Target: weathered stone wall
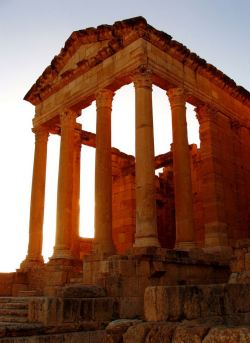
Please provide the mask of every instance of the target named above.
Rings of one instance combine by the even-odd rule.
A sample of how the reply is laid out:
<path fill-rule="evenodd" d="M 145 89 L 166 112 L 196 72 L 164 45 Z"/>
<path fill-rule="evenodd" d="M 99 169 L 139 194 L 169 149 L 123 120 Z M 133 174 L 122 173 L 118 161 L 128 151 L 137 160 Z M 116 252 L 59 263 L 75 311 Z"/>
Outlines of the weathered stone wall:
<path fill-rule="evenodd" d="M 112 161 L 113 187 L 113 238 L 117 251 L 122 254 L 132 248 L 134 242 L 134 238 L 136 219 L 135 180 L 135 160 L 133 156 L 129 156 L 114 149 L 113 148 Z M 155 176 L 157 215 L 157 220 L 159 240 L 162 247 L 169 248 L 173 248 L 175 241 L 175 222 L 174 201 L 173 178 L 173 173 L 172 166 L 167 166 L 159 176 Z"/>
<path fill-rule="evenodd" d="M 113 237 L 116 248 L 119 253 L 124 253 L 133 246 L 135 229 L 135 172 L 134 165 L 135 161 L 133 156 L 129 156 L 123 153 L 119 152 L 119 150 L 113 149 L 112 160 L 113 186 Z M 173 173 L 173 167 L 172 152 L 156 157 L 156 168 L 163 166 L 163 171 L 157 176 L 155 176 L 157 216 L 157 223 L 159 240 L 162 248 L 174 248 L 175 242 L 175 213 L 174 196 Z M 196 145 L 191 145 L 190 148 L 193 194 L 193 210 L 196 236 L 195 236 L 198 246 L 204 246 L 204 222 L 202 198 L 201 185 L 201 168 L 200 153 Z"/>
<path fill-rule="evenodd" d="M 175 213 L 174 198 L 173 175 L 173 170 L 172 165 L 167 165 L 169 166 L 164 167 L 163 172 L 159 174 L 159 177 L 156 176 L 156 195 L 157 217 L 157 223 L 158 235 L 161 247 L 166 248 L 173 249 L 175 245 L 175 239 L 176 235 L 175 228 Z"/>
<path fill-rule="evenodd" d="M 0 296 L 8 296 L 12 295 L 12 287 L 14 280 L 14 273 L 0 273 Z"/>
<path fill-rule="evenodd" d="M 250 152 L 250 139 L 249 130 L 238 121 L 234 121 L 219 113 L 215 123 L 217 131 L 216 146 L 219 152 L 220 161 L 215 160 L 215 163 L 220 163 L 222 188 L 217 190 L 221 192 L 224 204 L 223 208 L 225 220 L 227 227 L 228 236 L 230 245 L 234 244 L 235 240 L 249 238 L 250 232 L 250 219 L 249 215 L 250 211 L 250 203 L 249 199 L 250 185 L 250 171 L 248 159 Z"/>

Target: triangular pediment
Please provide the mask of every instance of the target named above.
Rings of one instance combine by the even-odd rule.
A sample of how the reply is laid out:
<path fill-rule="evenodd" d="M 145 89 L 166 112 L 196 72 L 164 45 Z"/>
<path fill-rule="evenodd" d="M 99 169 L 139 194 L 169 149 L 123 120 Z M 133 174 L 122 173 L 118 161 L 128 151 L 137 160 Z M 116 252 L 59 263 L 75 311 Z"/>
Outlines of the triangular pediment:
<path fill-rule="evenodd" d="M 99 51 L 108 46 L 109 40 L 106 40 L 102 41 L 86 44 L 81 45 L 62 68 L 58 74 L 57 79 L 63 78 L 63 75 L 68 72 L 75 69 L 80 66 L 87 61 L 91 60 L 97 56 Z"/>
<path fill-rule="evenodd" d="M 143 17 L 138 17 L 116 22 L 112 25 L 102 25 L 95 28 L 90 28 L 73 32 L 58 55 L 54 57 L 50 64 L 25 96 L 24 99 L 35 105 L 40 103 L 54 93 L 79 76 L 87 72 L 108 58 L 126 47 L 141 38 L 145 40 L 189 68 L 199 72 L 202 76 L 209 79 L 213 78 L 216 85 L 223 89 L 227 88 L 228 92 L 234 97 L 249 100 L 250 96 L 248 91 L 241 86 L 237 86 L 235 82 L 212 65 L 208 63 L 190 50 L 182 44 L 174 40 L 169 35 L 150 26 Z"/>

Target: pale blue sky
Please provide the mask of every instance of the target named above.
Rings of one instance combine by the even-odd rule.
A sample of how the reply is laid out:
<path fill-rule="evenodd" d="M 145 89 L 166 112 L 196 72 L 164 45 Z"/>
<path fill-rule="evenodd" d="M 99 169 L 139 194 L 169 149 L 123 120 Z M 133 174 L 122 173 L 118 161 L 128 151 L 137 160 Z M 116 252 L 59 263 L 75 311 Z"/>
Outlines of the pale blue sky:
<path fill-rule="evenodd" d="M 58 54 L 72 31 L 102 24 L 111 24 L 115 21 L 140 15 L 144 16 L 151 25 L 170 34 L 174 39 L 182 43 L 232 78 L 239 84 L 250 90 L 250 75 L 249 71 L 250 51 L 250 0 L 134 0 L 118 1 L 108 0 L 104 1 L 72 0 L 0 0 L 0 64 L 1 68 L 0 87 L 0 149 L 1 153 L 0 188 L 0 270 L 7 270 L 18 266 L 18 261 L 24 257 L 26 251 L 29 211 L 30 186 L 33 158 L 33 136 L 30 130 L 31 122 L 34 112 L 33 106 L 23 101 L 22 98 L 52 59 L 54 55 Z M 6 260 L 11 260 L 11 264 L 7 267 Z M 15 257 L 10 258 L 15 250 Z"/>

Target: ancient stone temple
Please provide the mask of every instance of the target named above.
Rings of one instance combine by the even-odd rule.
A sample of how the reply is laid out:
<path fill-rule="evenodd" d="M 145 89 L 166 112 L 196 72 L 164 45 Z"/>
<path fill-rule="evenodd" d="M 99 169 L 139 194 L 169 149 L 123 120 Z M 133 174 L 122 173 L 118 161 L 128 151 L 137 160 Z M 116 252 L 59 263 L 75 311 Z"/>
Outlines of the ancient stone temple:
<path fill-rule="evenodd" d="M 71 34 L 64 47 L 34 84 L 24 98 L 35 106 L 33 125 L 35 144 L 30 213 L 29 240 L 27 256 L 16 273 L 0 274 L 0 338 L 0 342 L 113 342 L 119 343 L 158 342 L 226 342 L 247 342 L 250 338 L 250 136 L 250 93 L 230 78 L 163 32 L 156 30 L 141 16 L 107 25 L 76 31 Z M 48 263 L 44 263 L 42 254 L 47 146 L 51 134 L 60 135 L 60 156 L 58 180 L 56 237 L 53 254 Z M 135 100 L 135 156 L 130 156 L 111 146 L 111 127 L 112 105 L 116 91 L 130 83 L 134 84 Z M 81 145 L 95 147 L 95 238 L 87 240 L 79 236 Z M 171 106 L 173 141 L 171 151 L 155 157 L 154 148 L 152 90 L 153 84 L 165 90 Z M 186 103 L 194 105 L 199 124 L 200 148 L 187 143 Z M 84 130 L 76 120 L 93 101 L 96 101 L 96 134 Z M 154 171 L 161 166 L 164 171 L 157 176 Z"/>

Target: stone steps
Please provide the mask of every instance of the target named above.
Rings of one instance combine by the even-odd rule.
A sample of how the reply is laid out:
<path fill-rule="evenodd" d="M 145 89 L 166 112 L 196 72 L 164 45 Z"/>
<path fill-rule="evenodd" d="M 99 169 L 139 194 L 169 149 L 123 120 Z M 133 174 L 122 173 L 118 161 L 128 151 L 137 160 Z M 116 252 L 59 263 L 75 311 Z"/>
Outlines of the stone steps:
<path fill-rule="evenodd" d="M 0 297 L 0 307 L 2 303 L 14 303 L 27 302 L 27 299 L 23 297 Z"/>
<path fill-rule="evenodd" d="M 28 321 L 28 298 L 18 297 L 0 297 L 0 323 L 27 323 Z"/>
<path fill-rule="evenodd" d="M 28 320 L 27 316 L 23 317 L 11 315 L 3 315 L 5 316 L 0 316 L 0 323 L 27 323 L 28 321 Z"/>
<path fill-rule="evenodd" d="M 3 302 L 5 303 L 0 303 L 0 310 L 3 309 L 27 309 L 27 303 L 25 302 Z"/>
<path fill-rule="evenodd" d="M 26 309 L 12 308 L 8 309 L 10 308 L 3 308 L 5 309 L 0 308 L 0 317 L 3 316 L 7 315 L 8 316 L 25 317 L 29 316 L 28 315 L 28 306 Z"/>
<path fill-rule="evenodd" d="M 21 297 L 30 297 L 37 296 L 37 292 L 34 290 L 21 290 L 23 291 L 19 291 L 18 296 Z"/>

